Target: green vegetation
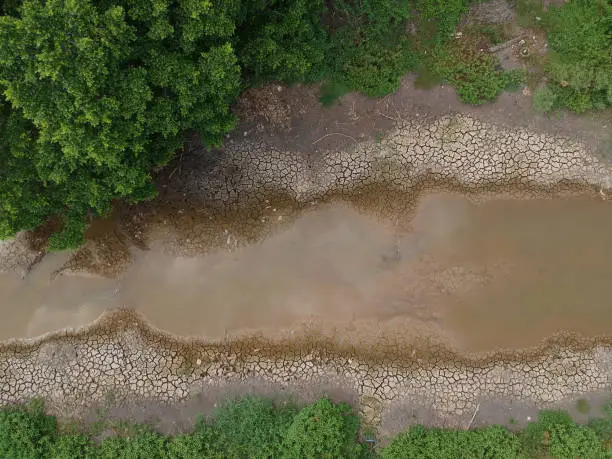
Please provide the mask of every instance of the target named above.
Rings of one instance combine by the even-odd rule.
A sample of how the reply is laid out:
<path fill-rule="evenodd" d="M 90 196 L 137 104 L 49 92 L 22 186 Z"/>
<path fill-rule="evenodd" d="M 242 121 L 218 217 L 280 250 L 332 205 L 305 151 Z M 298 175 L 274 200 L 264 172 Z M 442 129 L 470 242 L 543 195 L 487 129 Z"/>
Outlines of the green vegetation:
<path fill-rule="evenodd" d="M 206 144 L 217 144 L 236 122 L 228 107 L 241 90 L 240 71 L 231 43 L 234 31 L 232 2 L 157 2 L 145 0 L 108 5 L 92 3 L 88 0 L 25 0 L 20 6 L 18 16 L 0 16 L 0 83 L 5 99 L 1 101 L 3 109 L 0 196 L 0 238 L 5 238 L 24 228 L 32 228 L 54 215 L 62 221 L 63 229 L 51 238 L 51 248 L 73 247 L 81 243 L 87 215 L 106 215 L 114 199 L 141 200 L 155 195 L 149 175 L 152 167 L 165 164 L 182 143 L 182 132 L 196 129 Z"/>
<path fill-rule="evenodd" d="M 416 85 L 428 88 L 442 81 L 454 86 L 464 103 L 481 104 L 494 99 L 501 91 L 522 86 L 525 76 L 522 71 L 503 72 L 496 57 L 485 49 L 505 39 L 502 27 L 458 25 L 472 0 L 228 0 L 222 1 L 132 0 L 8 0 L 2 3 L 0 21 L 0 240 L 49 221 L 57 231 L 49 241 L 52 250 L 79 246 L 90 217 L 107 215 L 114 201 L 138 202 L 156 195 L 150 174 L 154 168 L 165 165 L 182 145 L 184 132 L 197 132 L 207 146 L 219 145 L 236 121 L 229 107 L 244 88 L 272 81 L 312 83 L 322 82 L 321 100 L 326 106 L 350 90 L 376 97 L 398 90 L 402 77 L 411 70 L 420 74 Z M 546 12 L 542 0 L 516 0 L 518 23 L 531 27 L 544 27 L 549 35 L 550 56 L 544 66 L 549 85 L 535 91 L 535 108 L 545 112 L 565 107 L 578 112 L 612 105 L 612 6 L 608 0 L 575 0 Z"/>
<path fill-rule="evenodd" d="M 599 109 L 612 105 L 612 3 L 607 0 L 573 0 L 557 8 L 551 8 L 545 18 L 544 27 L 548 33 L 549 53 L 546 70 L 549 81 L 545 92 L 540 95 L 539 109 L 547 111 L 560 108 L 566 108 L 580 113 L 593 108 Z"/>
<path fill-rule="evenodd" d="M 454 458 L 542 458 L 546 457 L 559 458 L 601 458 L 612 457 L 612 413 L 608 412 L 607 417 L 593 420 L 586 426 L 574 423 L 565 411 L 542 411 L 536 422 L 530 422 L 522 432 L 513 433 L 502 427 L 494 426 L 466 431 L 461 431 L 437 428 L 427 429 L 421 426 L 416 426 L 397 436 L 388 447 L 382 450 L 381 458 L 396 458 L 413 457 L 437 459 Z"/>
<path fill-rule="evenodd" d="M 46 415 L 39 401 L 24 407 L 11 407 L 0 410 L 0 457 L 20 459 L 49 458 L 65 459 L 82 458 L 170 459 L 189 458 L 357 458 L 361 457 L 454 459 L 459 458 L 599 458 L 612 457 L 612 407 L 606 406 L 606 417 L 591 420 L 588 425 L 576 425 L 565 411 L 542 411 L 537 421 L 529 423 L 523 431 L 515 433 L 499 426 L 491 426 L 467 431 L 425 427 L 417 425 L 398 435 L 386 447 L 375 450 L 359 440 L 359 420 L 347 404 L 336 404 L 325 398 L 300 409 L 291 403 L 275 404 L 269 400 L 247 396 L 241 399 L 227 401 L 208 419 L 200 419 L 192 432 L 174 436 L 162 435 L 145 426 L 122 424 L 110 425 L 114 433 L 101 440 L 97 438 L 99 431 L 79 432 L 74 426 L 61 428 L 54 417 Z M 371 440 L 371 435 L 362 435 Z"/>
<path fill-rule="evenodd" d="M 73 430 L 61 431 L 55 418 L 44 414 L 41 403 L 36 403 L 27 407 L 13 407 L 0 410 L 0 457 L 17 459 L 50 458 L 65 459 L 88 458 L 128 459 L 181 458 L 267 458 L 272 457 L 295 458 L 313 457 L 326 458 L 348 457 L 352 458 L 365 457 L 367 451 L 357 440 L 359 425 L 358 419 L 347 404 L 334 404 L 326 398 L 300 409 L 290 403 L 278 407 L 268 400 L 251 397 L 246 397 L 239 400 L 229 401 L 222 405 L 210 420 L 200 420 L 192 433 L 174 436 L 165 436 L 157 433 L 144 426 L 114 425 L 115 434 L 100 441 L 95 441 L 87 435 Z"/>
<path fill-rule="evenodd" d="M 447 82 L 455 87 L 460 98 L 463 102 L 471 104 L 482 104 L 495 99 L 502 90 L 509 89 L 515 89 L 520 86 L 524 79 L 522 70 L 504 71 L 498 68 L 499 62 L 494 55 L 479 50 L 470 39 L 453 41 L 446 46 L 433 48 L 427 56 L 425 65 L 436 80 Z"/>

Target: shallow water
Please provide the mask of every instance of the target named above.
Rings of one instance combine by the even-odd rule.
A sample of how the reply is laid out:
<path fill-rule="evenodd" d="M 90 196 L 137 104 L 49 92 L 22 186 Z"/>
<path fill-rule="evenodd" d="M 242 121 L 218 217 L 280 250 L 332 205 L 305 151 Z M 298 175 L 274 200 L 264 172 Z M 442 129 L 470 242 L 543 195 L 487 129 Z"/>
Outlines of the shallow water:
<path fill-rule="evenodd" d="M 68 254 L 49 255 L 23 280 L 0 275 L 1 306 L 0 339 L 35 336 L 58 328 L 79 326 L 96 318 L 106 307 L 125 306 L 139 309 L 155 326 L 184 335 L 199 335 L 214 339 L 236 334 L 257 333 L 273 336 L 311 329 L 367 340 L 376 336 L 408 338 L 430 331 L 467 350 L 530 346 L 564 328 L 587 336 L 612 333 L 612 232 L 612 206 L 607 200 L 584 198 L 549 200 L 494 200 L 477 206 L 463 197 L 437 193 L 422 198 L 413 219 L 407 215 L 383 222 L 342 203 L 329 204 L 306 213 L 288 227 L 251 246 L 235 249 L 230 246 L 197 258 L 170 257 L 157 250 L 135 253 L 135 263 L 117 280 L 62 276 L 50 281 L 50 274 L 64 262 Z"/>

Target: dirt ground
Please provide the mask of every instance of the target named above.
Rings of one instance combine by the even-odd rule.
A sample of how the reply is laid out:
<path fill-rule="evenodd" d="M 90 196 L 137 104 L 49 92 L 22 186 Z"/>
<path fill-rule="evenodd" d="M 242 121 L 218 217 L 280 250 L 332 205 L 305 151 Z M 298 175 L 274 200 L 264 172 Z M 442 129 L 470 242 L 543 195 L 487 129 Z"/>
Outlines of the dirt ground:
<path fill-rule="evenodd" d="M 264 104 L 256 111 L 250 109 L 235 131 L 229 136 L 228 140 L 252 137 L 285 149 L 296 150 L 303 154 L 314 154 L 318 151 L 329 149 L 341 149 L 360 140 L 372 140 L 385 135 L 398 119 L 424 119 L 455 112 L 465 113 L 481 120 L 504 126 L 528 128 L 540 132 L 580 139 L 594 149 L 612 156 L 612 150 L 604 150 L 612 138 L 612 110 L 579 116 L 569 113 L 565 113 L 547 116 L 533 112 L 532 97 L 520 91 L 513 93 L 503 92 L 495 102 L 479 106 L 465 105 L 459 100 L 453 87 L 441 85 L 431 90 L 414 87 L 415 75 L 407 75 L 397 92 L 381 99 L 373 99 L 357 94 L 348 94 L 341 98 L 331 107 L 322 107 L 318 100 L 318 88 L 297 85 L 289 88 L 278 85 L 249 90 L 242 97 L 237 105 L 238 115 L 242 106 L 253 107 L 252 99 Z M 268 122 L 271 112 L 282 119 Z"/>

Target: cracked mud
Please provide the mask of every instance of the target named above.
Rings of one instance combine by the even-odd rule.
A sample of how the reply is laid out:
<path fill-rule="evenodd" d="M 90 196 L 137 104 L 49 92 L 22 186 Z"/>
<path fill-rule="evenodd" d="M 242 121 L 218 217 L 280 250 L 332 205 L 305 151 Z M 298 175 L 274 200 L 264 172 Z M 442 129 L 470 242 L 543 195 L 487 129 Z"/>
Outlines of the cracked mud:
<path fill-rule="evenodd" d="M 80 327 L 111 306 L 129 306 L 142 313 L 147 322 L 131 310 L 107 313 L 94 324 L 33 339 L 7 342 L 0 352 L 0 404 L 14 403 L 36 396 L 47 399 L 52 409 L 78 412 L 112 393 L 121 399 L 148 399 L 177 403 L 209 388 L 259 378 L 274 384 L 298 387 L 329 381 L 359 395 L 362 413 L 375 425 L 397 402 L 426 404 L 440 416 L 460 425 L 483 399 L 523 400 L 542 407 L 574 395 L 610 389 L 612 350 L 607 338 L 594 336 L 610 334 L 601 301 L 611 294 L 602 279 L 609 278 L 611 241 L 605 233 L 612 168 L 578 140 L 485 122 L 467 115 L 446 115 L 409 121 L 396 118 L 394 128 L 375 140 L 361 140 L 344 133 L 346 147 L 326 149 L 321 145 L 339 133 L 330 132 L 312 141 L 310 155 L 282 148 L 278 145 L 235 134 L 221 154 L 193 153 L 177 181 L 167 181 L 159 202 L 167 203 L 162 210 L 155 202 L 118 216 L 114 230 L 92 234 L 86 246 L 68 259 L 45 257 L 40 265 L 40 248 L 22 237 L 0 245 L 1 270 L 12 273 L 64 272 L 51 283 L 31 289 L 40 297 L 28 300 L 34 317 L 9 321 L 5 330 L 31 336 L 63 327 Z M 0 281 L 10 307 L 23 303 L 23 285 L 3 275 Z M 575 322 L 584 339 L 562 335 L 536 348 L 536 343 Z M 537 277 L 552 264 L 562 266 L 572 258 L 575 269 Z M 469 350 L 528 347 L 532 349 L 466 356 Z M 561 288 L 568 278 L 581 283 L 571 296 Z M 496 340 L 496 331 L 506 327 L 516 340 Z M 578 233 L 586 238 L 584 247 L 565 246 Z M 76 313 L 58 312 L 72 297 Z M 108 278 L 76 278 L 74 274 L 100 274 Z M 545 297 L 545 312 L 533 314 Z M 81 293 L 67 295 L 77 282 Z M 147 321 L 176 335 L 148 326 Z M 178 338 L 179 334 L 196 336 L 190 340 Z"/>

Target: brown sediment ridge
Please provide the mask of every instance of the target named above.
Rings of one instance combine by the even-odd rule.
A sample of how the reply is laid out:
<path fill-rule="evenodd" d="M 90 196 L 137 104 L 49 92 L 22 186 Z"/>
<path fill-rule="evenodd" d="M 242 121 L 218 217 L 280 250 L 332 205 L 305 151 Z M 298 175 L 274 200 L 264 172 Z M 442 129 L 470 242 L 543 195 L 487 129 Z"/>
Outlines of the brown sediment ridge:
<path fill-rule="evenodd" d="M 52 333 L 32 340 L 14 340 L 0 344 L 0 405 L 18 403 L 34 397 L 43 397 L 52 411 L 76 414 L 96 403 L 101 403 L 109 392 L 121 400 L 142 399 L 176 403 L 214 387 L 246 381 L 254 377 L 271 384 L 295 387 L 311 385 L 326 381 L 359 394 L 363 410 L 369 406 L 369 422 L 376 424 L 379 416 L 395 402 L 413 400 L 428 404 L 441 418 L 460 419 L 471 412 L 481 400 L 498 398 L 530 402 L 538 406 L 546 406 L 573 395 L 609 389 L 612 375 L 612 338 L 583 339 L 567 335 L 553 337 L 535 348 L 509 352 L 501 351 L 475 355 L 462 355 L 431 342 L 411 346 L 399 343 L 385 343 L 364 347 L 339 345 L 333 339 L 314 335 L 276 342 L 256 337 L 214 343 L 174 336 L 152 327 L 133 311 L 118 310 L 109 312 L 93 323 L 80 329 Z"/>

